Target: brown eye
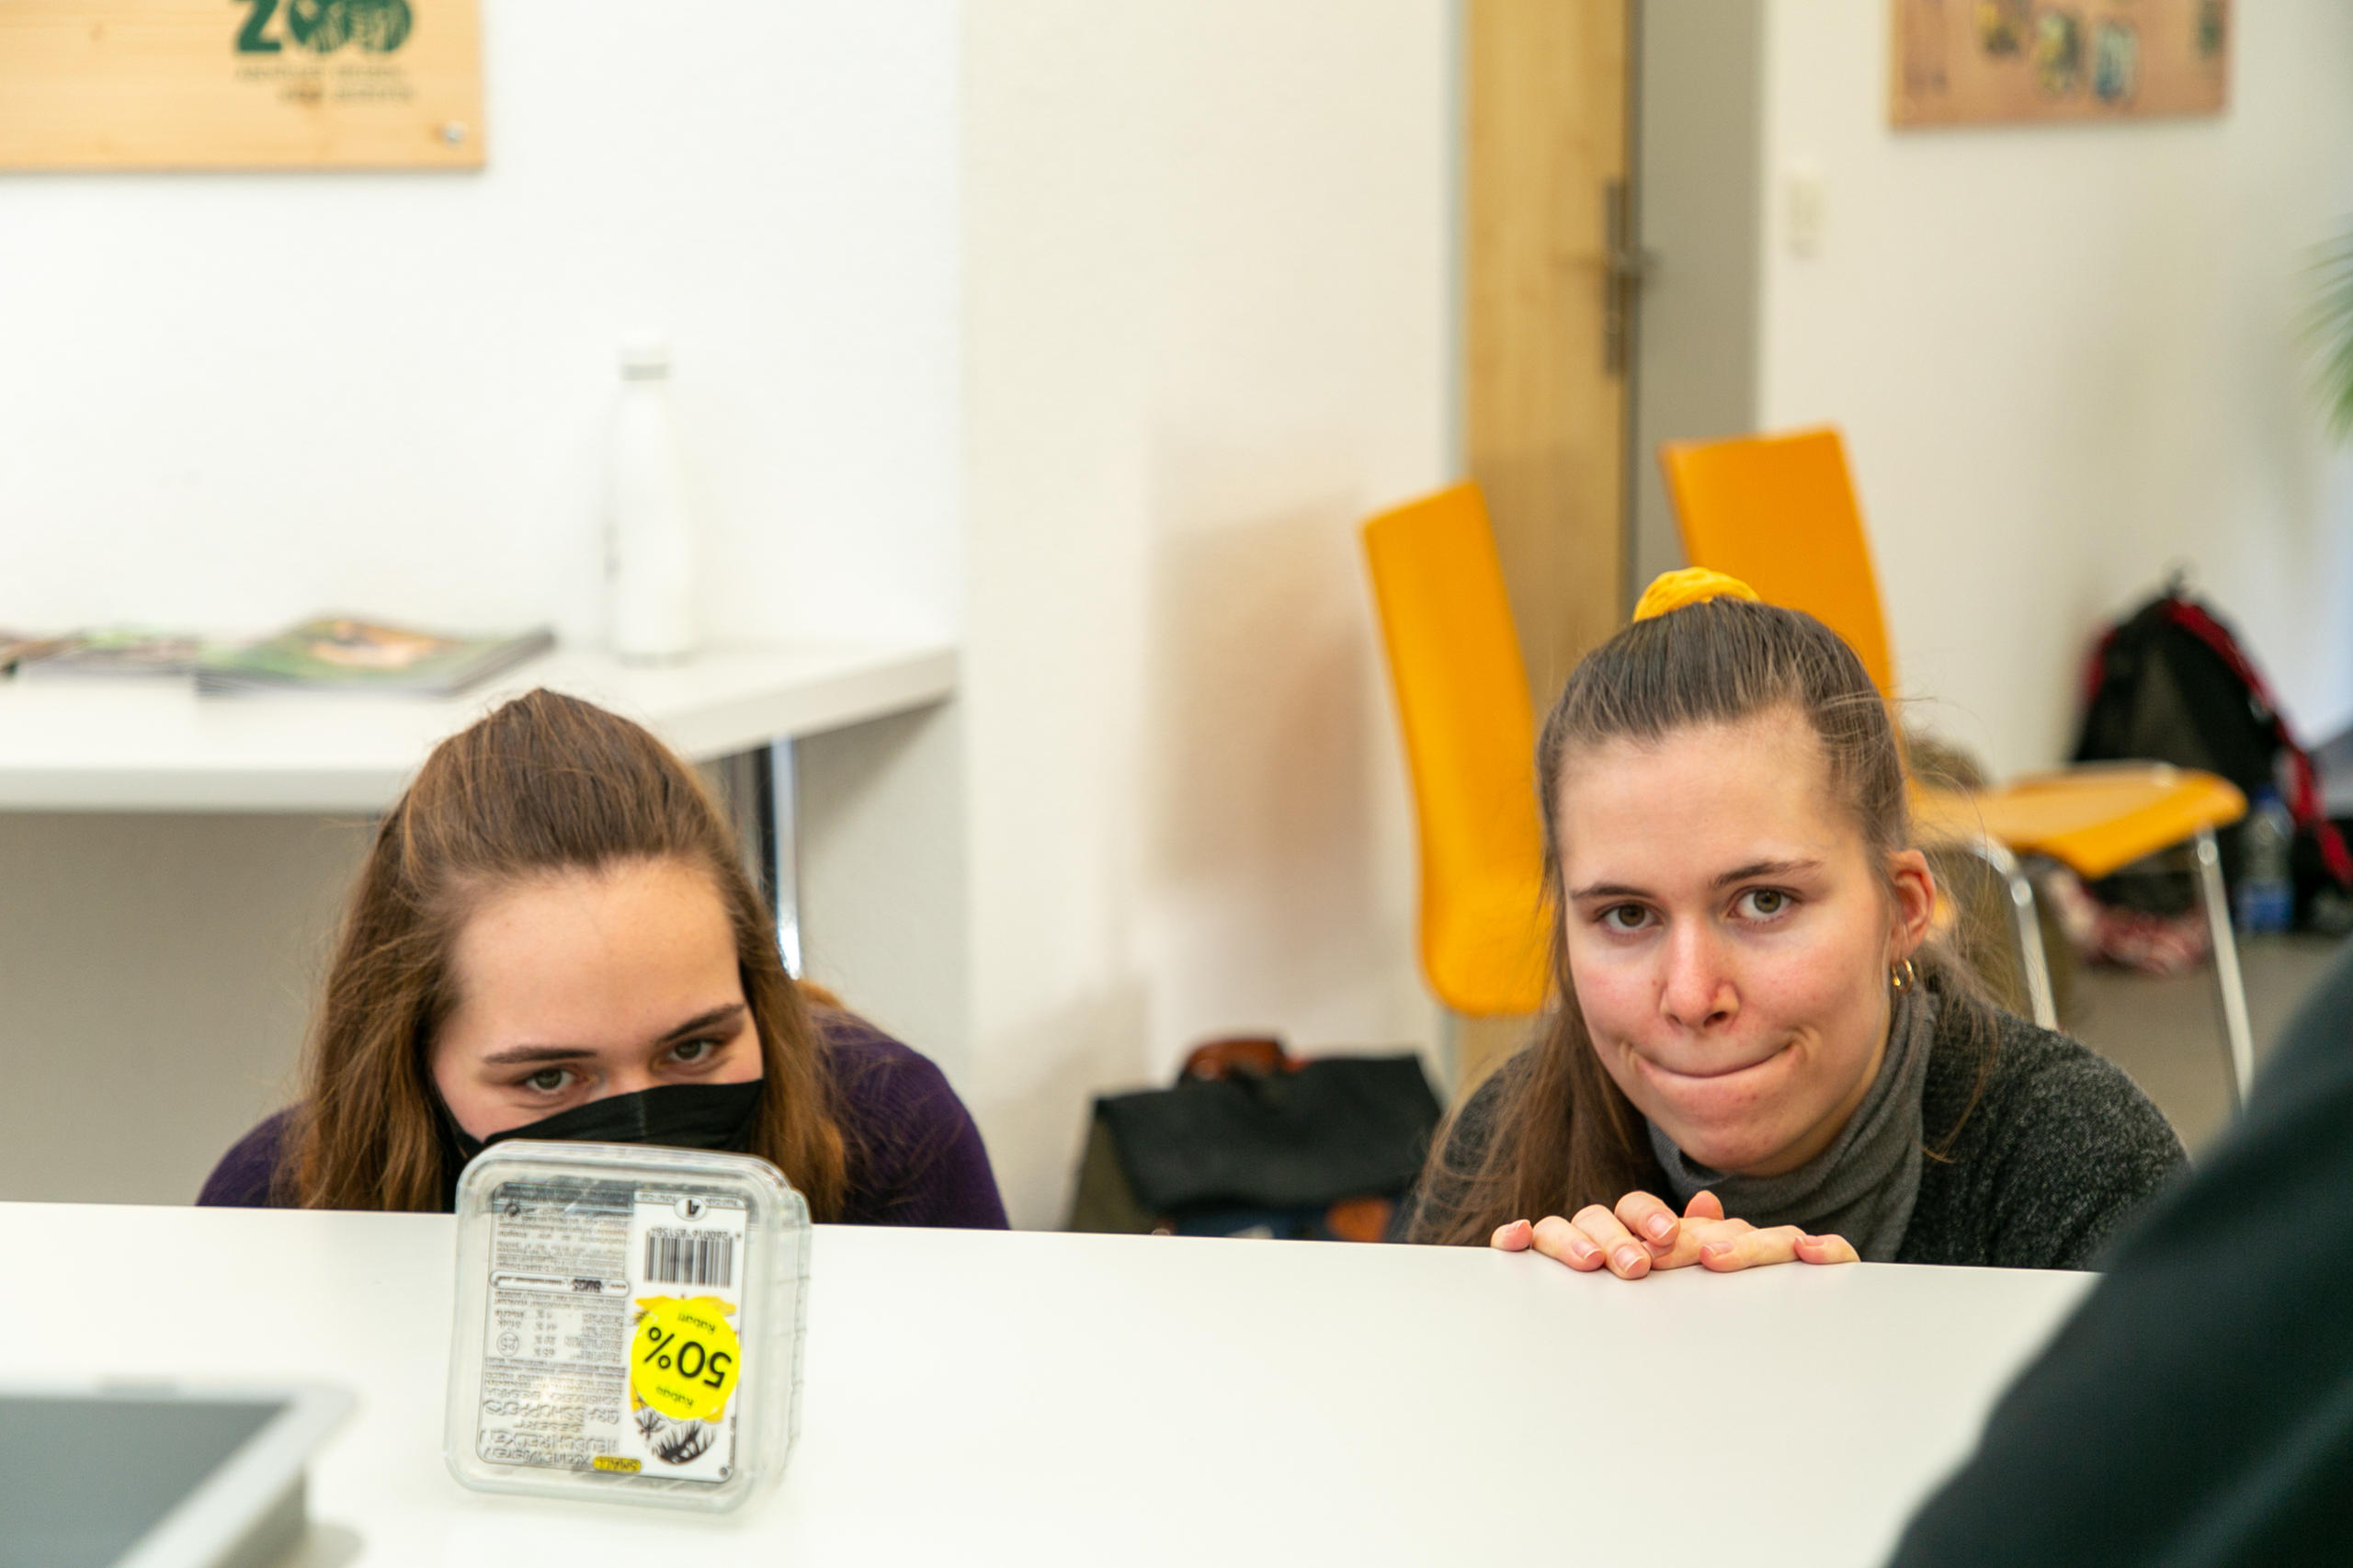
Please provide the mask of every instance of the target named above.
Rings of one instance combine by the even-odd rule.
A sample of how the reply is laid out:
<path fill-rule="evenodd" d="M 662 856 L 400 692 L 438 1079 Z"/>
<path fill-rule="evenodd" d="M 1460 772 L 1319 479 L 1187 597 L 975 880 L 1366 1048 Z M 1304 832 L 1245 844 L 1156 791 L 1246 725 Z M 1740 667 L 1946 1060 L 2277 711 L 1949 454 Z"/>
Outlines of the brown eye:
<path fill-rule="evenodd" d="M 1602 913 L 1602 923 L 1609 929 L 1621 932 L 1630 932 L 1639 929 L 1647 920 L 1648 912 L 1643 906 L 1629 903 L 1612 906 Z"/>
<path fill-rule="evenodd" d="M 717 1042 L 706 1040 L 698 1040 L 681 1043 L 672 1051 L 673 1058 L 683 1064 L 692 1064 L 708 1060 L 717 1048 Z"/>
<path fill-rule="evenodd" d="M 1789 894 L 1778 889 L 1753 889 L 1743 894 L 1738 904 L 1739 911 L 1750 918 L 1769 919 L 1785 911 L 1793 902 Z"/>
<path fill-rule="evenodd" d="M 533 1074 L 523 1081 L 526 1087 L 540 1093 L 555 1093 L 564 1087 L 570 1075 L 570 1069 L 549 1067 Z"/>

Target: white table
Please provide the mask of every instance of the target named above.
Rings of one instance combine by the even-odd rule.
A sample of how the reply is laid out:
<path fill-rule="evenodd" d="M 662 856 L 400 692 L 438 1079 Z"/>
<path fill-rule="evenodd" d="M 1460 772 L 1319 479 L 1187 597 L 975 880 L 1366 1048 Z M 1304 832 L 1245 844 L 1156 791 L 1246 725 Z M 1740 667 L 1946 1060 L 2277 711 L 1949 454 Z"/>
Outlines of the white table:
<path fill-rule="evenodd" d="M 596 700 L 642 722 L 688 756 L 706 761 L 943 699 L 955 686 L 956 652 L 942 643 L 810 644 L 712 650 L 674 668 L 628 669 L 605 653 L 558 648 L 453 699 L 420 699 L 364 696 L 198 697 L 189 683 L 29 678 L 0 681 L 0 810 L 139 812 L 331 812 L 382 810 L 392 802 L 433 744 L 516 694 L 541 686 Z"/>
<path fill-rule="evenodd" d="M 313 1469 L 312 1564 L 764 1563 L 1476 1564 L 1870 1564 L 1881 1559 L 1913 1505 L 1966 1449 L 1990 1401 L 2088 1285 L 2087 1276 L 1872 1266 L 1662 1276 L 1635 1285 L 1484 1250 L 822 1228 L 814 1249 L 803 1432 L 782 1487 L 719 1517 L 472 1494 L 449 1479 L 440 1457 L 454 1225 L 447 1217 L 0 1204 L 0 1381 L 42 1375 L 337 1381 L 357 1392 L 360 1409 Z"/>
<path fill-rule="evenodd" d="M 772 900 L 789 967 L 800 971 L 790 746 L 796 739 L 945 699 L 955 689 L 956 650 L 934 642 L 717 647 L 673 668 L 631 668 L 600 653 L 560 647 L 452 699 L 278 694 L 199 698 L 190 682 L 50 678 L 0 679 L 0 811 L 377 812 L 392 805 L 434 744 L 517 694 L 542 686 L 594 700 L 640 721 L 693 761 L 722 764 L 747 852 Z"/>

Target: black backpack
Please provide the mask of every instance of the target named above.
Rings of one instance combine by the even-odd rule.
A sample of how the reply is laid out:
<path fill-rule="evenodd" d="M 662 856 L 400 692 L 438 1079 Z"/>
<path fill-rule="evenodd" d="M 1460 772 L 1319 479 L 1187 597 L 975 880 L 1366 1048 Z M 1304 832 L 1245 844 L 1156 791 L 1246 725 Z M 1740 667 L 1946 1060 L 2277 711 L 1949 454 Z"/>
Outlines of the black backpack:
<path fill-rule="evenodd" d="M 2187 595 L 2179 579 L 2103 637 L 2089 662 L 2087 705 L 2075 759 L 2079 763 L 2125 759 L 2160 761 L 2220 775 L 2253 799 L 2260 790 L 2278 790 L 2296 826 L 2300 909 L 2318 884 L 2353 890 L 2353 858 L 2338 827 L 2325 816 L 2311 758 L 2295 740 L 2263 679 L 2225 622 Z M 2225 875 L 2234 885 L 2239 869 L 2239 829 L 2218 834 Z M 2101 889 L 2119 902 L 2141 902 L 2113 888 Z"/>
<path fill-rule="evenodd" d="M 1402 1198 L 1417 1175 L 1442 1110 L 1415 1054 L 1292 1059 L 1273 1038 L 1259 1037 L 1213 1041 L 1192 1051 L 1173 1087 L 1097 1097 L 1067 1229 L 1077 1231 L 1365 1241 L 1383 1240 Z"/>

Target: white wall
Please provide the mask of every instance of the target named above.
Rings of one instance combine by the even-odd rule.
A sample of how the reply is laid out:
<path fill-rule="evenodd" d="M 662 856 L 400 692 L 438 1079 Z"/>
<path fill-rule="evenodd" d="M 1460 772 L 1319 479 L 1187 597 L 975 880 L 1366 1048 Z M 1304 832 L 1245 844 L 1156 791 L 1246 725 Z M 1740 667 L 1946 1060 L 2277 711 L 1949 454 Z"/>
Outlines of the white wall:
<path fill-rule="evenodd" d="M 620 335 L 643 323 L 673 335 L 679 409 L 712 513 L 709 622 L 722 635 L 949 630 L 957 597 L 956 6 L 953 0 L 710 0 L 666 19 L 624 0 L 502 0 L 483 7 L 489 167 L 480 174 L 107 176 L 0 177 L 0 626 L 131 619 L 234 631 L 333 607 L 463 626 L 550 619 L 575 636 L 597 631 L 601 443 Z"/>
<path fill-rule="evenodd" d="M 290 1096 L 297 1046 L 322 978 L 344 892 L 366 852 L 365 824 L 323 817 L 57 815 L 0 812 L 0 1200 L 188 1203 L 229 1144 Z"/>
<path fill-rule="evenodd" d="M 962 705 L 954 701 L 811 737 L 795 745 L 799 839 L 799 908 L 806 976 L 833 989 L 883 1028 L 924 1051 L 964 1091 L 973 1084 L 970 1043 L 969 897 L 963 786 Z"/>
<path fill-rule="evenodd" d="M 2353 460 L 2323 442 L 2295 326 L 2313 247 L 2353 218 L 2353 10 L 2339 0 L 2268 0 L 2231 8 L 2236 30 L 2232 106 L 2221 118 L 1893 133 L 1886 123 L 1889 6 L 1855 0 L 1769 0 L 1766 60 L 1766 222 L 1758 418 L 1768 428 L 1831 419 L 1848 433 L 1908 689 L 1927 699 L 1924 721 L 1983 749 L 1998 772 L 2052 763 L 2072 747 L 2082 660 L 2097 627 L 2139 602 L 2181 558 L 2243 634 L 2307 738 L 2323 738 L 2353 718 Z M 1785 173 L 1807 161 L 1819 167 L 1827 199 L 1820 255 L 1802 259 L 1786 248 Z"/>
<path fill-rule="evenodd" d="M 1187 1046 L 1218 1031 L 1276 1028 L 1304 1048 L 1428 1041 L 1433 1021 L 1412 965 L 1412 838 L 1354 529 L 1368 513 L 1442 482 L 1449 473 L 1452 31 L 1445 0 L 996 0 L 967 10 L 963 85 L 968 771 L 975 1101 L 1017 1223 L 1058 1223 L 1092 1089 L 1164 1081 Z"/>

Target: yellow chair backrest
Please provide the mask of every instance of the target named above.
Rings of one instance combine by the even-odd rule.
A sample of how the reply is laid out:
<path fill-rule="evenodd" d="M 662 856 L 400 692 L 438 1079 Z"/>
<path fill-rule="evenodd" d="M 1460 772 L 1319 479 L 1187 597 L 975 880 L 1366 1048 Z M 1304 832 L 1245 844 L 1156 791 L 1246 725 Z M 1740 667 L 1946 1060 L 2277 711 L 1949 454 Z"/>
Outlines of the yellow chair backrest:
<path fill-rule="evenodd" d="M 1363 535 L 1415 798 L 1420 842 L 1422 961 L 1432 988 L 1454 1010 L 1478 1016 L 1531 1012 L 1542 1005 L 1546 984 L 1540 828 L 1535 797 L 1534 730 L 1524 664 L 1483 497 L 1475 484 L 1465 483 L 1370 519 Z"/>
<path fill-rule="evenodd" d="M 1666 443 L 1660 448 L 1660 460 L 1689 563 L 1728 574 L 1748 583 L 1766 602 L 1812 613 L 1849 642 L 1883 696 L 1894 697 L 1894 673 L 1880 591 L 1841 437 L 1835 428 L 1824 428 L 1703 443 Z"/>

